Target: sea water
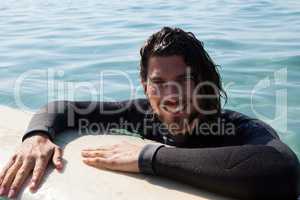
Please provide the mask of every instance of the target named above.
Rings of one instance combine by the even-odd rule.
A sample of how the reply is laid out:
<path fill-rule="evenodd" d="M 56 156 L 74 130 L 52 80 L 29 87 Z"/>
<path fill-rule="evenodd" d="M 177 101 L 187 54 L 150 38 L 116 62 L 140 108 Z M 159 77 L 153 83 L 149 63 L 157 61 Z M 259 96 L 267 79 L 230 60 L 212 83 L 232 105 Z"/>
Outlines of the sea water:
<path fill-rule="evenodd" d="M 64 0 L 8 0 L 0 2 L 0 104 L 34 111 L 49 101 L 61 99 L 76 100 L 121 100 L 130 98 L 143 97 L 138 71 L 139 61 L 139 49 L 149 35 L 165 26 L 179 27 L 192 32 L 204 43 L 206 49 L 217 64 L 230 101 L 224 107 L 236 110 L 265 121 L 277 130 L 281 138 L 300 156 L 300 107 L 299 103 L 300 89 L 300 2 L 296 0 L 279 1 L 269 0 L 250 1 L 238 0 L 219 0 L 205 1 L 195 0 L 179 1 L 150 0 L 130 1 Z"/>

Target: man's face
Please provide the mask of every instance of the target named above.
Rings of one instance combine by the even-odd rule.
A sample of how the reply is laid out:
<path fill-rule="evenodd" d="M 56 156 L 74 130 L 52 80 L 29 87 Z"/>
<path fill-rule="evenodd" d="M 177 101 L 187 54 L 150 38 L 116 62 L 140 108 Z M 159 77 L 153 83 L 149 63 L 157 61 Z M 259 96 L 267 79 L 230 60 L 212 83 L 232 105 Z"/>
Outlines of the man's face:
<path fill-rule="evenodd" d="M 148 73 L 147 80 L 143 81 L 144 90 L 149 100 L 151 106 L 162 122 L 169 126 L 169 130 L 171 129 L 172 134 L 180 133 L 183 129 L 185 125 L 187 125 L 192 115 L 193 115 L 197 112 L 193 103 L 193 98 L 192 98 L 195 87 L 195 83 L 192 77 L 190 67 L 186 65 L 182 56 L 177 56 L 165 56 L 164 57 L 158 56 L 150 57 L 148 64 Z"/>

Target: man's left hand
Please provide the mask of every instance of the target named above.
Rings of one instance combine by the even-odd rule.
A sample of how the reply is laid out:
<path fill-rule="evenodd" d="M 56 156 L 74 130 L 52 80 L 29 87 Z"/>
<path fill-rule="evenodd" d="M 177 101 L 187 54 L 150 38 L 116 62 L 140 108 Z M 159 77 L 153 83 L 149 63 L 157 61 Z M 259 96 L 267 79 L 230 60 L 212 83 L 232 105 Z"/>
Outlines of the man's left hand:
<path fill-rule="evenodd" d="M 106 169 L 118 171 L 130 172 L 139 173 L 138 160 L 139 155 L 141 151 L 145 144 L 140 144 L 140 145 L 123 142 L 118 144 L 106 146 L 102 146 L 98 148 L 94 149 L 85 149 L 81 151 L 82 158 L 84 163 L 90 166 L 101 169 Z"/>

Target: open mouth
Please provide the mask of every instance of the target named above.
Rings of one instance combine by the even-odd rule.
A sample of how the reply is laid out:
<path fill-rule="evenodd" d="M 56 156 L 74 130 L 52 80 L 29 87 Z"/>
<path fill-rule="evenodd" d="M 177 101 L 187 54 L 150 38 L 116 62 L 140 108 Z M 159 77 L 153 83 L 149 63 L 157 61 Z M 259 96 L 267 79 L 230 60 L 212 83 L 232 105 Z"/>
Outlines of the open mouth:
<path fill-rule="evenodd" d="M 179 105 L 175 104 L 170 105 L 170 104 L 168 105 L 163 105 L 162 108 L 163 110 L 169 113 L 176 114 L 184 113 L 182 112 L 185 110 L 186 106 L 183 104 Z"/>

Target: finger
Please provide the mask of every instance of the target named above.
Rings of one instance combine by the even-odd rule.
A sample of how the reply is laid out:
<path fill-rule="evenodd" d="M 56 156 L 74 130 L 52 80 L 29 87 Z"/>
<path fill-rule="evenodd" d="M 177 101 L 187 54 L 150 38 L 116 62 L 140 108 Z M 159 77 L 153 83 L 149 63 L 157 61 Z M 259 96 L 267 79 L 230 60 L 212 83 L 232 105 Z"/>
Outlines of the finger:
<path fill-rule="evenodd" d="M 54 152 L 53 156 L 52 161 L 57 170 L 61 170 L 63 167 L 63 161 L 62 159 L 63 155 L 63 151 L 60 147 L 56 147 L 54 150 Z"/>
<path fill-rule="evenodd" d="M 101 153 L 97 151 L 82 151 L 81 154 L 83 157 L 100 157 L 101 155 Z"/>
<path fill-rule="evenodd" d="M 98 168 L 102 168 L 105 166 L 102 166 L 103 161 L 104 162 L 103 160 L 105 159 L 101 158 L 83 158 L 83 162 L 88 165 L 93 166 Z"/>
<path fill-rule="evenodd" d="M 81 151 L 105 151 L 110 150 L 114 147 L 110 146 L 104 146 L 102 147 L 94 148 L 90 148 L 84 149 Z"/>
<path fill-rule="evenodd" d="M 83 157 L 89 157 L 93 158 L 98 157 L 107 157 L 112 154 L 111 152 L 97 151 L 82 151 L 81 154 Z"/>
<path fill-rule="evenodd" d="M 10 198 L 14 198 L 29 175 L 32 170 L 34 165 L 32 161 L 25 161 L 22 166 L 18 171 L 14 180 L 10 188 L 8 196 Z"/>
<path fill-rule="evenodd" d="M 0 187 L 1 185 L 3 180 L 5 176 L 5 175 L 11 166 L 14 164 L 17 157 L 15 154 L 9 161 L 8 163 L 3 169 L 0 174 Z"/>
<path fill-rule="evenodd" d="M 97 157 L 98 158 L 85 158 L 84 157 L 83 162 L 86 164 L 94 167 L 104 169 L 102 168 L 108 169 L 112 169 L 112 170 L 116 168 L 117 162 L 115 160 L 111 159 L 109 159 Z"/>
<path fill-rule="evenodd" d="M 42 179 L 49 161 L 49 156 L 48 159 L 43 159 L 39 158 L 37 161 L 33 170 L 33 173 L 30 185 L 30 189 L 31 191 L 35 191 L 38 187 Z"/>
<path fill-rule="evenodd" d="M 84 158 L 82 159 L 84 163 L 85 162 L 87 164 L 98 164 L 99 162 L 97 158 Z"/>
<path fill-rule="evenodd" d="M 22 165 L 23 162 L 22 159 L 18 159 L 11 167 L 12 168 L 9 168 L 5 176 L 1 185 L 1 195 L 6 195 L 16 175 L 19 169 Z"/>

